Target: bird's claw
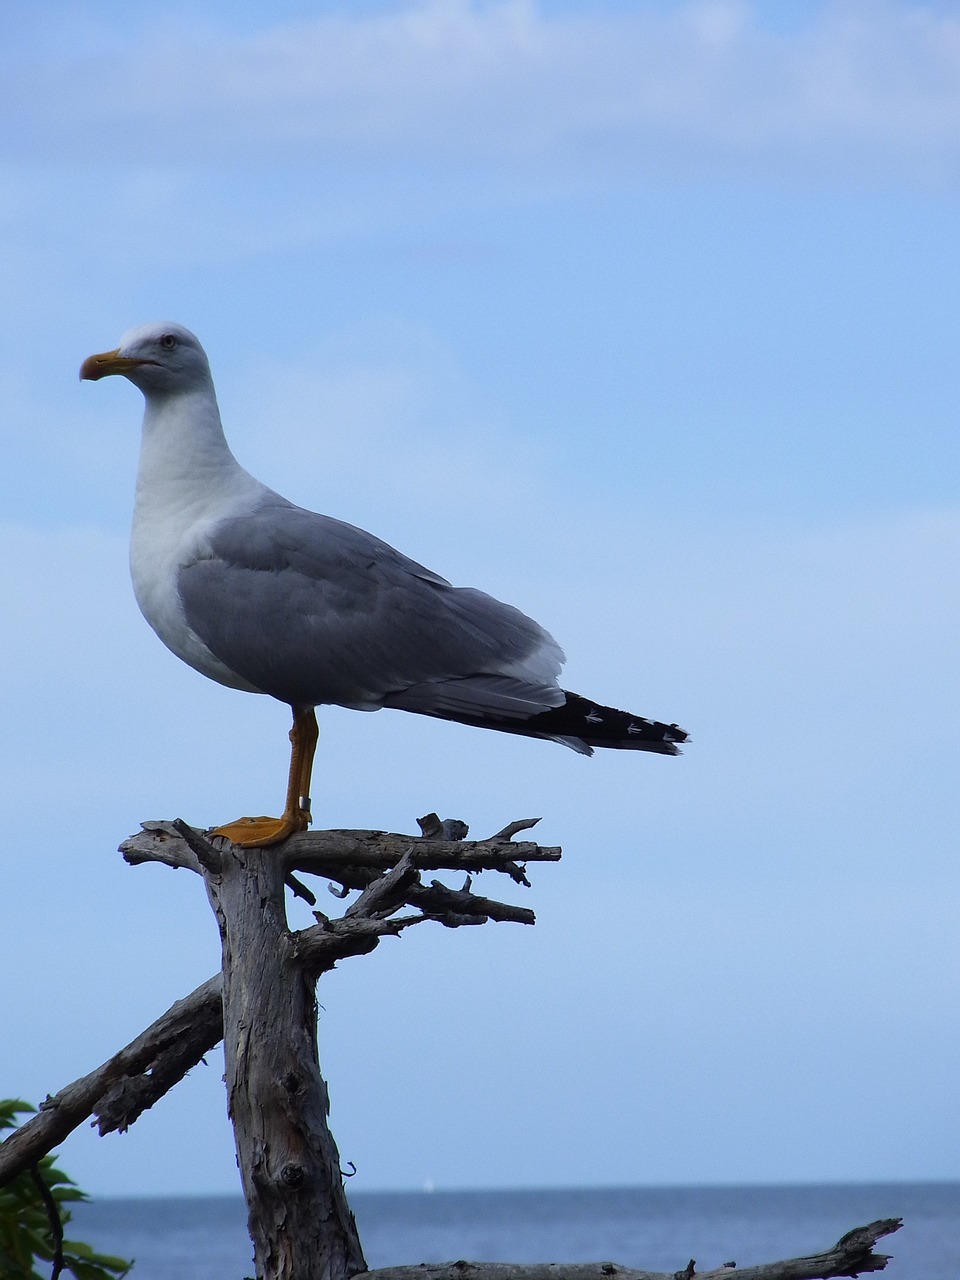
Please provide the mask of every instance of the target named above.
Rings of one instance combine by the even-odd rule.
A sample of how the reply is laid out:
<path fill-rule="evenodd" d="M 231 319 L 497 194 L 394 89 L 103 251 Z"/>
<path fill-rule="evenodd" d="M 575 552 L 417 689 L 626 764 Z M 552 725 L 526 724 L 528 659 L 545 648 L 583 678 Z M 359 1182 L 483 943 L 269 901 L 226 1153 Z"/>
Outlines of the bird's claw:
<path fill-rule="evenodd" d="M 293 834 L 308 829 L 309 815 L 298 809 L 294 814 L 285 814 L 279 818 L 265 816 L 251 817 L 243 817 L 234 821 L 211 829 L 208 835 L 224 837 L 239 847 L 267 847 L 280 843 Z"/>

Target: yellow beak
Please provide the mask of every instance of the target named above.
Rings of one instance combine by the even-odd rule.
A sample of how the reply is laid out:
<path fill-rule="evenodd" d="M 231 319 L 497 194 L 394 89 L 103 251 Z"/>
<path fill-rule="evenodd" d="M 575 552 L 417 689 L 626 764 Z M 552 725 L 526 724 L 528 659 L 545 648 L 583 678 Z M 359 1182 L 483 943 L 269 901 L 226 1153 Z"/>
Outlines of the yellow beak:
<path fill-rule="evenodd" d="M 79 375 L 81 380 L 98 380 L 105 376 L 116 374 L 122 375 L 144 364 L 155 363 L 149 360 L 120 356 L 119 349 L 89 356 L 81 366 Z"/>

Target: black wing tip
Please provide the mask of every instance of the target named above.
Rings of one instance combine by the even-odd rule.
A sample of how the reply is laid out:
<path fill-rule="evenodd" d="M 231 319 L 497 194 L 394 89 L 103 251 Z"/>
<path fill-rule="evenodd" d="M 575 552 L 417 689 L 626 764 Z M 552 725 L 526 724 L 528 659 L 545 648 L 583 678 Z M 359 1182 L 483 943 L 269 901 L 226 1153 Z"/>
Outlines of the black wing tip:
<path fill-rule="evenodd" d="M 688 733 L 675 723 L 668 724 L 593 702 L 576 694 L 564 690 L 566 700 L 562 706 L 540 714 L 525 723 L 525 731 L 568 740 L 577 740 L 586 747 L 639 750 L 666 755 L 681 755 L 679 744 L 688 741 Z"/>
<path fill-rule="evenodd" d="M 556 741 L 584 755 L 593 755 L 595 748 L 630 750 L 673 756 L 681 754 L 679 744 L 690 740 L 687 732 L 674 723 L 667 724 L 600 704 L 564 690 L 565 703 L 524 719 L 494 715 L 485 716 L 459 714 L 449 711 L 417 709 L 420 713 L 465 724 L 519 735 Z"/>

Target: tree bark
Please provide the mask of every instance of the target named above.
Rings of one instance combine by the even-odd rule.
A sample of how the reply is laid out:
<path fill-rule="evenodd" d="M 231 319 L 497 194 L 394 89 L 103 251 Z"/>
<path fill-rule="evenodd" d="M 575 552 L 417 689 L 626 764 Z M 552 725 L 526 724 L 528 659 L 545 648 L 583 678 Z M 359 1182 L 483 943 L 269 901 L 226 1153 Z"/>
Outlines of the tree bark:
<path fill-rule="evenodd" d="M 64 1088 L 40 1104 L 39 1111 L 0 1144 L 0 1188 L 51 1151 L 87 1118 L 96 1113 L 100 1134 L 125 1129 L 215 1047 L 222 1037 L 221 981 L 219 973 L 172 1006 L 136 1038 L 99 1067 Z"/>
<path fill-rule="evenodd" d="M 341 1280 L 366 1269 L 359 1238 L 344 1192 L 338 1152 L 327 1122 L 329 1103 L 317 1052 L 315 980 L 296 957 L 284 910 L 285 871 L 272 850 L 227 848 L 221 851 L 219 871 L 204 876 L 222 937 L 225 1076 L 258 1278 L 262 1280 Z"/>
<path fill-rule="evenodd" d="M 709 1280 L 737 1276 L 744 1280 L 824 1280 L 882 1270 L 889 1259 L 872 1251 L 879 1238 L 899 1228 L 900 1219 L 883 1220 L 850 1232 L 827 1253 L 735 1270 L 733 1263 L 699 1274 L 692 1260 L 683 1271 L 664 1273 L 632 1270 L 613 1263 L 516 1265 L 457 1262 L 436 1266 L 399 1267 L 367 1272 L 353 1216 L 346 1201 L 337 1149 L 327 1123 L 328 1097 L 317 1057 L 315 985 L 317 977 L 343 957 L 372 951 L 381 937 L 429 919 L 453 928 L 498 919 L 534 924 L 533 911 L 472 894 L 470 875 L 462 889 L 420 882 L 421 869 L 497 870 L 526 885 L 524 861 L 557 861 L 560 850 L 509 840 L 533 820 L 512 823 L 488 841 L 462 842 L 466 827 L 431 817 L 420 820 L 423 838 L 368 831 L 303 833 L 275 849 L 241 849 L 219 839 L 216 844 L 182 822 L 149 823 L 120 847 L 129 862 L 159 861 L 173 867 L 186 867 L 202 876 L 221 931 L 224 971 L 178 1003 L 102 1067 L 63 1089 L 0 1146 L 0 1185 L 35 1163 L 93 1111 L 99 1114 L 100 1132 L 127 1127 L 224 1036 L 228 1097 L 259 1280 L 381 1280 Z M 315 910 L 316 925 L 298 932 L 288 931 L 284 907 L 285 886 L 311 901 L 313 896 L 292 874 L 298 870 L 339 881 L 338 898 L 352 889 L 362 891 L 338 919 Z M 396 915 L 406 904 L 415 914 Z"/>
<path fill-rule="evenodd" d="M 898 1230 L 902 1219 L 879 1220 L 848 1232 L 833 1248 L 819 1254 L 741 1268 L 731 1262 L 705 1272 L 698 1272 L 692 1259 L 685 1269 L 667 1273 L 631 1269 L 611 1262 L 575 1264 L 540 1263 L 528 1264 L 455 1262 L 437 1265 L 398 1266 L 371 1271 L 357 1280 L 832 1280 L 837 1277 L 853 1277 L 885 1269 L 889 1256 L 872 1252 L 879 1239 Z"/>
<path fill-rule="evenodd" d="M 449 927 L 497 920 L 533 925 L 535 914 L 528 908 L 475 895 L 468 886 L 455 890 L 438 883 L 422 884 L 417 869 L 443 869 L 456 871 L 497 870 L 519 883 L 526 883 L 522 861 L 557 861 L 561 850 L 511 840 L 511 836 L 535 824 L 531 819 L 516 821 L 485 841 L 455 840 L 448 829 L 467 830 L 462 823 L 423 820 L 420 827 L 431 829 L 426 838 L 371 831 L 309 832 L 271 851 L 295 893 L 313 899 L 292 876 L 295 869 L 338 881 L 343 890 L 363 890 L 341 918 L 332 920 L 316 912 L 318 925 L 289 936 L 294 957 L 314 979 L 346 956 L 370 952 L 383 934 L 395 934 L 411 924 L 430 919 Z M 218 1044 L 224 1033 L 219 973 L 183 998 L 110 1059 L 43 1102 L 38 1112 L 0 1144 L 0 1188 L 35 1163 L 93 1114 L 101 1134 L 126 1129 Z M 120 846 L 131 866 L 151 861 L 216 877 L 223 865 L 221 852 L 201 832 L 179 821 L 150 821 Z M 394 911 L 407 903 L 421 914 L 392 919 Z"/>

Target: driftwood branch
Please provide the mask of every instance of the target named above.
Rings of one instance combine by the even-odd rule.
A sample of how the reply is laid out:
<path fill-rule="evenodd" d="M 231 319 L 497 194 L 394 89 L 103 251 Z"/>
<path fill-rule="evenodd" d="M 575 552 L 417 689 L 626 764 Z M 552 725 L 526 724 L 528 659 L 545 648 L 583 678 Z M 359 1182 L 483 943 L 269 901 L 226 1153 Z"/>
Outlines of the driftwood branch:
<path fill-rule="evenodd" d="M 489 841 L 463 842 L 448 835 L 466 824 L 439 823 L 443 840 L 368 831 L 306 833 L 276 851 L 288 885 L 299 897 L 315 898 L 293 875 L 294 867 L 338 881 L 345 892 L 362 891 L 340 921 L 319 916 L 317 926 L 291 935 L 291 953 L 315 974 L 331 967 L 340 959 L 372 950 L 383 935 L 395 935 L 412 923 L 431 919 L 449 927 L 489 920 L 534 924 L 534 912 L 526 908 L 420 880 L 420 870 L 501 870 L 515 879 L 517 854 L 529 861 L 557 861 L 561 850 L 511 842 L 509 836 L 534 824 L 530 819 L 510 824 Z M 101 1134 L 125 1130 L 222 1040 L 221 976 L 217 975 L 174 1005 L 119 1053 L 42 1103 L 39 1111 L 0 1144 L 0 1187 L 61 1143 L 75 1128 L 94 1115 Z M 143 830 L 120 846 L 125 858 L 133 866 L 150 860 L 215 876 L 221 873 L 223 853 L 203 832 L 179 821 L 143 823 Z M 419 914 L 398 919 L 392 913 L 407 904 Z"/>
<path fill-rule="evenodd" d="M 742 1268 L 731 1263 L 706 1272 L 696 1272 L 694 1261 L 676 1272 L 655 1272 L 628 1268 L 610 1262 L 585 1264 L 523 1264 L 458 1262 L 436 1265 L 401 1266 L 378 1269 L 353 1278 L 357 1280 L 831 1280 L 835 1277 L 853 1277 L 885 1269 L 889 1256 L 872 1252 L 878 1240 L 898 1230 L 902 1224 L 902 1219 L 884 1219 L 850 1231 L 831 1249 L 820 1254 Z"/>
<path fill-rule="evenodd" d="M 294 871 L 325 877 L 341 886 L 335 896 L 344 897 L 352 890 L 361 890 L 361 898 L 347 910 L 346 917 L 377 915 L 367 910 L 372 900 L 389 900 L 416 907 L 427 917 L 453 928 L 461 924 L 491 921 L 535 924 L 534 911 L 473 894 L 469 873 L 496 869 L 521 885 L 529 886 L 525 866 L 529 862 L 560 860 L 560 848 L 513 841 L 511 836 L 536 824 L 537 818 L 514 821 L 488 840 L 470 841 L 451 837 L 467 830 L 466 825 L 456 820 L 440 821 L 434 814 L 417 820 L 424 831 L 438 832 L 438 836 L 416 837 L 373 831 L 321 831 L 298 834 L 273 852 L 293 893 L 315 905 L 313 894 L 294 876 Z M 152 860 L 176 868 L 217 875 L 223 854 L 205 834 L 178 821 L 144 823 L 142 831 L 121 844 L 121 852 L 131 866 Z M 326 939 L 315 947 L 308 942 L 303 952 L 314 963 L 326 955 L 332 964 L 344 955 L 356 954 L 360 936 L 374 937 L 375 928 L 341 930 L 339 947 L 333 942 L 338 930 L 328 928 L 326 917 L 322 917 Z M 434 881 L 424 886 L 418 873 L 429 869 L 467 872 L 466 886 L 457 891 Z M 399 868 L 403 866 L 402 893 L 397 898 Z M 397 928 L 382 928 L 381 934 L 396 933 Z"/>
<path fill-rule="evenodd" d="M 465 841 L 466 824 L 429 817 L 420 821 L 421 837 L 375 832 L 307 832 L 274 849 L 241 848 L 182 823 L 151 823 L 120 847 L 129 863 L 156 861 L 201 875 L 219 925 L 223 947 L 223 1006 L 225 1077 L 258 1274 L 271 1280 L 343 1280 L 366 1269 L 360 1241 L 343 1189 L 339 1155 L 327 1123 L 328 1101 L 317 1052 L 314 981 L 343 957 L 371 951 L 382 938 L 431 919 L 452 928 L 500 919 L 534 924 L 533 911 L 473 894 L 470 872 L 496 869 L 522 885 L 528 883 L 523 862 L 559 859 L 559 849 L 543 850 L 533 843 L 514 844 L 509 837 L 531 824 L 524 819 L 490 841 Z M 295 932 L 287 926 L 284 895 L 287 887 L 300 897 L 311 895 L 294 873 L 324 876 L 340 885 L 337 896 L 359 893 L 337 919 L 315 910 L 315 925 Z M 424 870 L 468 872 L 462 889 L 421 881 Z"/>
<path fill-rule="evenodd" d="M 509 824 L 489 840 L 469 841 L 459 838 L 468 828 L 458 820 L 442 821 L 433 814 L 418 820 L 421 829 L 438 835 L 415 837 L 375 831 L 318 831 L 294 836 L 272 854 L 294 894 L 310 902 L 313 897 L 293 872 L 322 876 L 339 884 L 338 898 L 357 890 L 361 894 L 338 922 L 317 911 L 318 927 L 297 935 L 297 954 L 317 973 L 334 966 L 338 959 L 372 950 L 381 936 L 392 935 L 423 917 L 452 927 L 489 921 L 535 924 L 534 911 L 472 893 L 471 871 L 496 870 L 527 886 L 524 863 L 559 860 L 561 849 L 512 840 L 513 835 L 534 825 L 538 819 L 523 819 Z M 222 840 L 215 841 L 181 821 L 144 823 L 142 831 L 121 844 L 121 852 L 131 866 L 151 861 L 216 877 L 222 868 Z M 426 870 L 466 871 L 465 887 L 455 890 L 435 880 L 424 886 L 419 873 Z M 417 908 L 421 916 L 387 921 L 403 904 Z"/>
<path fill-rule="evenodd" d="M 0 1144 L 0 1187 L 28 1168 L 61 1143 L 77 1127 L 92 1115 L 97 1115 L 100 1134 L 127 1127 L 196 1065 L 222 1038 L 221 980 L 218 974 L 169 1009 L 134 1040 L 99 1067 L 43 1101 L 38 1112 Z"/>
<path fill-rule="evenodd" d="M 487 840 L 476 841 L 426 838 L 371 830 L 328 830 L 305 832 L 293 836 L 273 852 L 287 873 L 303 872 L 349 883 L 360 867 L 377 873 L 393 868 L 413 845 L 413 865 L 420 870 L 502 871 L 519 883 L 526 883 L 521 863 L 561 860 L 561 849 L 527 841 L 515 842 L 502 833 Z M 121 852 L 131 866 L 150 861 L 202 873 L 203 868 L 194 848 L 184 840 L 176 822 L 144 822 L 143 830 L 122 843 Z M 525 829 L 534 821 L 528 819 L 503 829 Z M 188 827 L 194 837 L 206 839 L 203 832 Z"/>
<path fill-rule="evenodd" d="M 525 863 L 559 860 L 560 850 L 511 839 L 537 822 L 533 818 L 510 823 L 489 840 L 467 841 L 465 824 L 431 815 L 419 820 L 421 837 L 371 831 L 303 832 L 275 850 L 242 850 L 182 823 L 149 823 L 120 847 L 129 864 L 156 861 L 201 875 L 220 926 L 225 970 L 175 1005 L 107 1063 L 62 1090 L 0 1146 L 0 1185 L 32 1166 L 89 1116 L 95 1115 L 101 1133 L 126 1128 L 224 1038 L 229 1097 L 259 1274 L 274 1280 L 608 1280 L 825 1280 L 883 1270 L 889 1258 L 873 1251 L 877 1241 L 900 1227 L 900 1219 L 882 1220 L 850 1232 L 826 1253 L 740 1269 L 732 1263 L 700 1273 L 693 1262 L 671 1274 L 635 1270 L 612 1263 L 512 1265 L 462 1262 L 366 1270 L 353 1217 L 345 1200 L 338 1152 L 326 1122 L 328 1099 L 317 1056 L 314 982 L 344 956 L 367 953 L 384 937 L 431 919 L 451 928 L 494 920 L 534 924 L 533 911 L 472 893 L 472 873 L 493 869 L 526 886 Z M 316 898 L 294 873 L 323 876 L 339 886 L 334 896 L 358 895 L 336 919 L 314 910 L 316 925 L 297 931 L 287 929 L 284 888 L 314 904 Z M 421 879 L 428 870 L 467 872 L 462 889 Z"/>
<path fill-rule="evenodd" d="M 312 937 L 323 950 L 315 971 L 330 967 L 340 955 L 371 949 L 379 940 L 375 927 L 391 922 L 364 916 L 329 923 L 338 927 L 329 934 L 318 925 L 298 935 L 288 930 L 284 900 L 286 869 L 273 850 L 225 845 L 218 874 L 203 875 L 209 899 L 219 925 L 222 943 L 225 1082 L 258 1277 L 268 1280 L 343 1280 L 366 1268 L 359 1237 L 344 1191 L 339 1153 L 327 1122 L 329 1107 L 327 1088 L 320 1071 L 317 1043 L 315 974 L 300 953 L 298 938 Z"/>

